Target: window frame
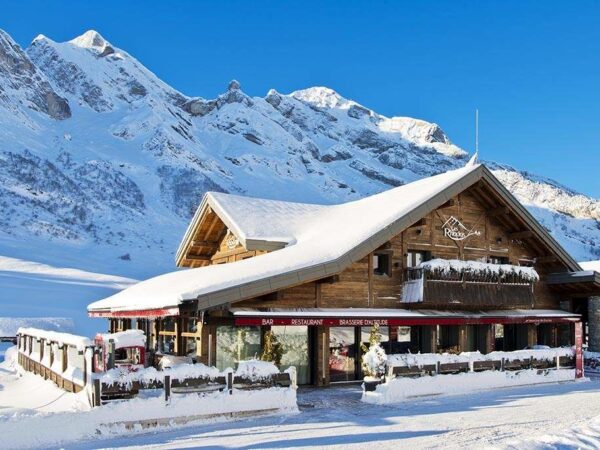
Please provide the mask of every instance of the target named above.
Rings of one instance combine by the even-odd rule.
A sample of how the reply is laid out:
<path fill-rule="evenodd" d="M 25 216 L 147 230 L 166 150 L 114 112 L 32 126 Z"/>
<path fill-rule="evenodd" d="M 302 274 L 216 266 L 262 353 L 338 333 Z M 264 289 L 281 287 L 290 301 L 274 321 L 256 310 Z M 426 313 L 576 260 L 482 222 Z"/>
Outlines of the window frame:
<path fill-rule="evenodd" d="M 393 258 L 393 250 L 379 250 L 373 252 L 372 257 L 372 271 L 373 275 L 378 276 L 385 276 L 390 277 L 392 276 Z M 385 270 L 381 270 L 380 267 L 381 257 L 383 256 L 387 260 Z M 376 259 L 377 258 L 378 263 L 376 268 L 375 263 Z"/>

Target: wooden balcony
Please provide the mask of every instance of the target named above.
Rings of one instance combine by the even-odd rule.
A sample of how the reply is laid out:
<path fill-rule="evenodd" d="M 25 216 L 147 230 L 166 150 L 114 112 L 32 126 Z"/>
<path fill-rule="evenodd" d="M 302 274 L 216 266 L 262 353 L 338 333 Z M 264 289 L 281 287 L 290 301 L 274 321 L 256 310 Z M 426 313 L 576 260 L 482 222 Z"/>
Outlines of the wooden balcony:
<path fill-rule="evenodd" d="M 478 308 L 484 309 L 497 308 L 531 308 L 534 302 L 533 287 L 533 282 L 524 280 L 516 276 L 496 279 L 488 274 L 460 273 L 443 274 L 429 271 L 419 268 L 413 268 L 405 270 L 402 298 L 401 303 L 417 303 L 421 306 L 439 306 Z"/>

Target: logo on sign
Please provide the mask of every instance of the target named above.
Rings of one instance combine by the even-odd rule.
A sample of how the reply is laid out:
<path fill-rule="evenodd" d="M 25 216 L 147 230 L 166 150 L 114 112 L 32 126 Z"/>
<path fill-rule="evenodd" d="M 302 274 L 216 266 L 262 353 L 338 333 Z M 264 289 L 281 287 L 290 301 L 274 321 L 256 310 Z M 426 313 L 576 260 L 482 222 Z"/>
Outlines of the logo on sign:
<path fill-rule="evenodd" d="M 239 243 L 239 241 L 236 236 L 235 237 L 232 233 L 226 240 L 226 244 L 229 249 L 233 249 L 236 248 Z"/>
<path fill-rule="evenodd" d="M 480 236 L 481 232 L 473 228 L 469 229 L 464 225 L 460 221 L 460 220 L 453 216 L 449 216 L 451 217 L 442 225 L 444 236 L 456 241 L 461 241 L 466 239 L 471 236 Z"/>

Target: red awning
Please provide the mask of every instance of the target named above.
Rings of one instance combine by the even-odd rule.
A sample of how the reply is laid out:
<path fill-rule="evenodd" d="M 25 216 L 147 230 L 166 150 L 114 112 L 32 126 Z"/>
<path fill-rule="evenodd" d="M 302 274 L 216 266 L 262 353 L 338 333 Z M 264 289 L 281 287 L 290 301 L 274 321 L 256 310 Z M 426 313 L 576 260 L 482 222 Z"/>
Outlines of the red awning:
<path fill-rule="evenodd" d="M 161 308 L 155 309 L 135 310 L 113 311 L 91 311 L 87 313 L 89 317 L 118 318 L 155 318 L 169 316 L 178 316 L 180 312 L 178 307 L 173 307 L 169 308 Z"/>
<path fill-rule="evenodd" d="M 504 310 L 476 312 L 425 310 L 379 309 L 364 309 L 360 308 L 338 309 L 314 308 L 312 309 L 272 309 L 268 310 L 236 309 L 231 310 L 235 318 L 235 324 L 239 326 L 274 326 L 278 325 L 295 326 L 370 326 L 377 324 L 384 326 L 450 325 L 483 324 L 554 323 L 567 323 L 580 321 L 580 315 L 575 314 L 560 310 Z"/>

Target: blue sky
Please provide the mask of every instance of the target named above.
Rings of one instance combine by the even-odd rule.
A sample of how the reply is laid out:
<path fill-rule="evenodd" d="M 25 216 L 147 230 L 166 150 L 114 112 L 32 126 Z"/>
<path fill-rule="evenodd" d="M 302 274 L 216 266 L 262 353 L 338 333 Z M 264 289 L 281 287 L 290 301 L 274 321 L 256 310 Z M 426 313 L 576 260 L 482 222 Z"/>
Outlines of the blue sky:
<path fill-rule="evenodd" d="M 224 91 L 229 80 L 236 77 L 249 95 L 264 95 L 271 87 L 283 92 L 322 84 L 383 114 L 411 116 L 438 123 L 455 143 L 471 151 L 474 145 L 474 109 L 480 108 L 480 149 L 483 158 L 498 161 L 553 178 L 577 190 L 600 198 L 600 126 L 600 1 L 559 2 L 495 1 L 318 2 L 198 1 L 41 2 L 4 0 L 0 25 L 25 47 L 40 32 L 57 41 L 68 40 L 89 29 L 95 29 L 115 45 L 128 51 L 168 83 L 186 94 L 211 98 Z"/>

